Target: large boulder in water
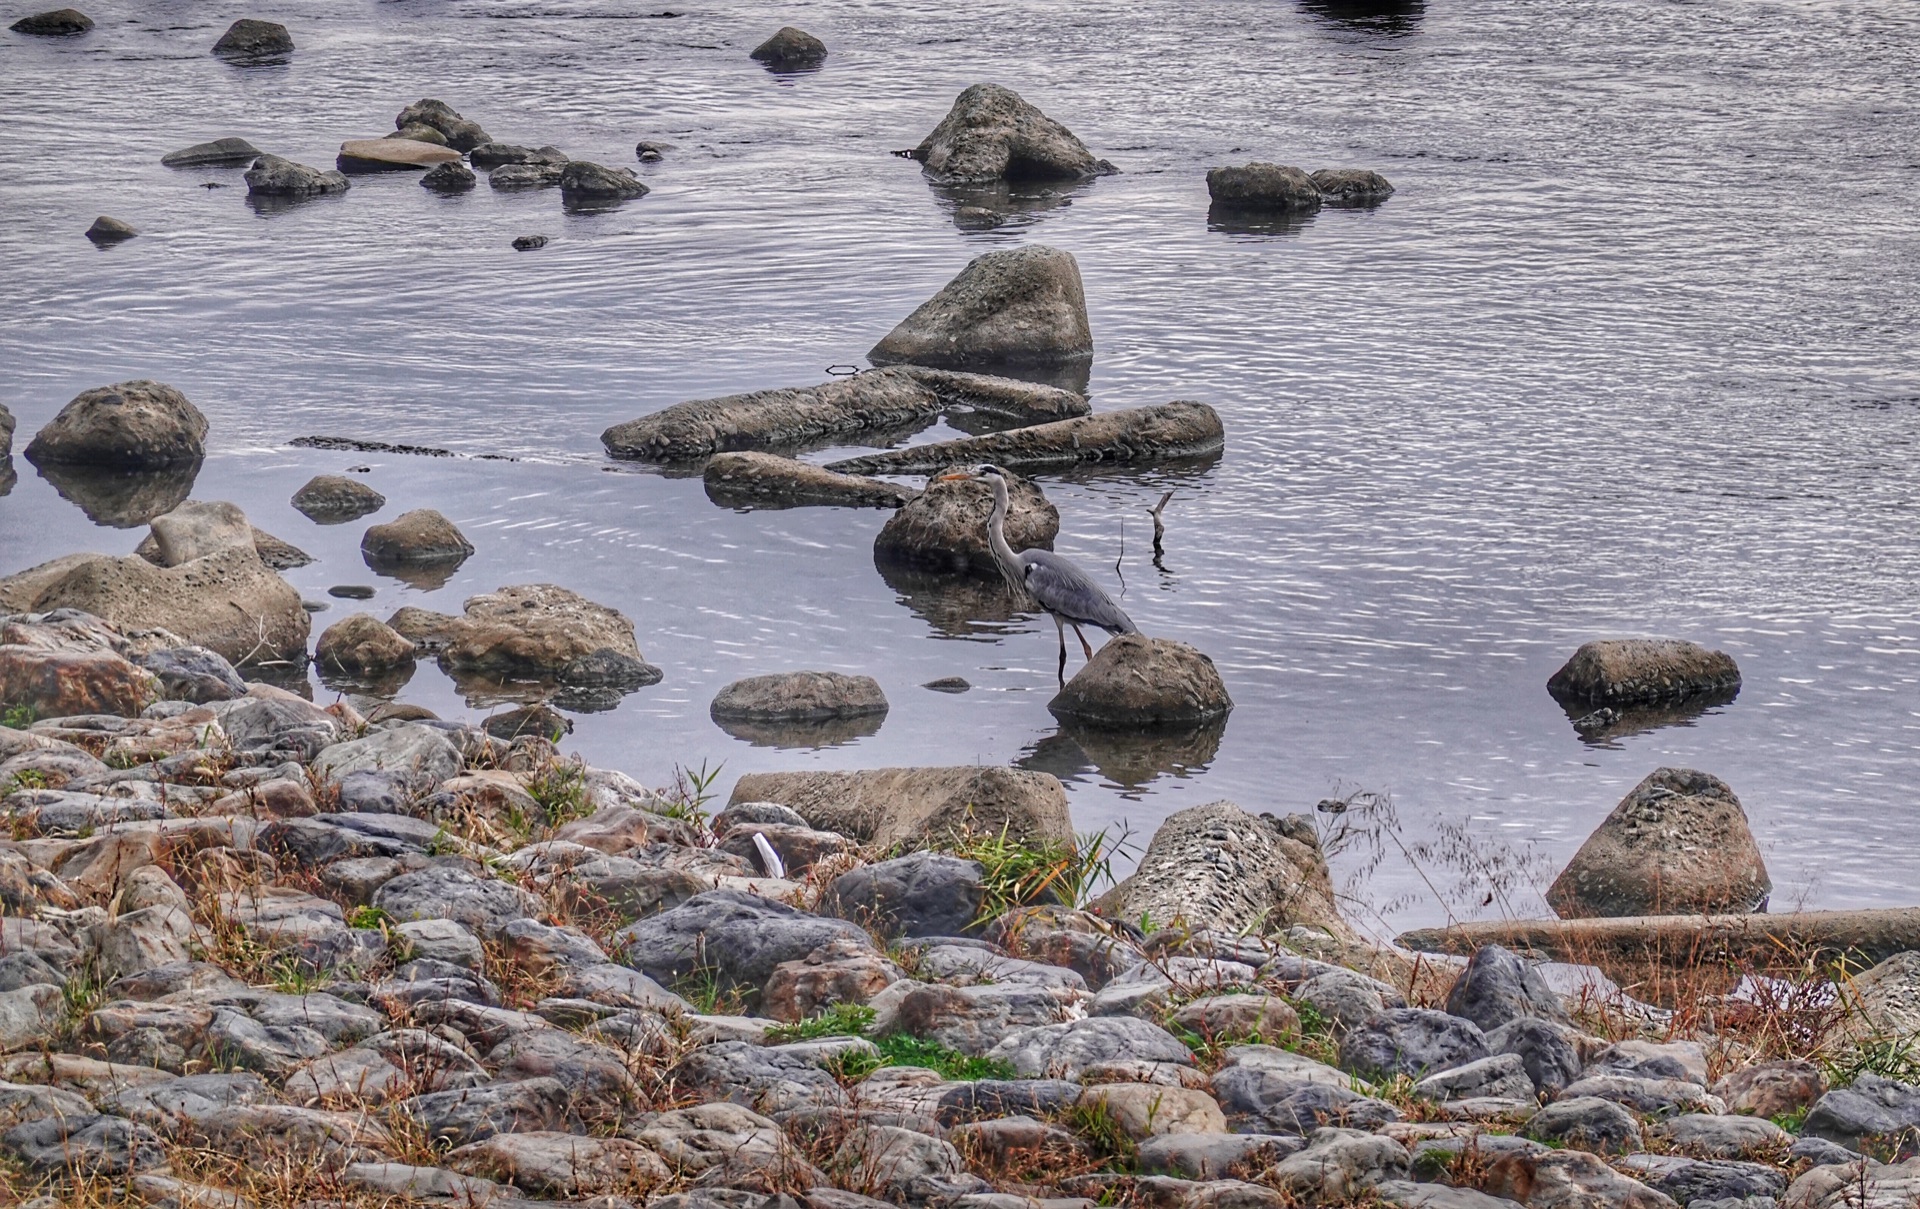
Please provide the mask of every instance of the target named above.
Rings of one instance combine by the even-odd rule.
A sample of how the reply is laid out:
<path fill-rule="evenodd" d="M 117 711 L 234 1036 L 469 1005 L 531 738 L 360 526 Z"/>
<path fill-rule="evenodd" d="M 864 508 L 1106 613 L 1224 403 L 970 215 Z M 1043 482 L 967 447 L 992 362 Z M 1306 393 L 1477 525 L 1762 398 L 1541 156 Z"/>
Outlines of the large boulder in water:
<path fill-rule="evenodd" d="M 1318 210 L 1322 204 L 1321 193 L 1310 176 L 1300 168 L 1263 162 L 1255 162 L 1243 166 L 1216 168 L 1208 172 L 1207 181 L 1213 204 L 1223 209 L 1306 212 Z"/>
<path fill-rule="evenodd" d="M 880 562 L 932 568 L 958 573 L 970 571 L 999 574 L 987 541 L 987 525 L 993 506 L 993 491 L 987 483 L 974 480 L 934 481 L 919 495 L 890 516 L 875 541 L 875 559 Z M 1030 548 L 1050 549 L 1059 529 L 1059 513 L 1034 484 L 1008 472 L 1010 507 L 1004 530 L 1008 543 L 1016 552 Z"/>
<path fill-rule="evenodd" d="M 987 253 L 974 259 L 938 293 L 914 311 L 868 352 L 868 359 L 876 364 L 906 363 L 960 369 L 1005 366 L 1056 366 L 1092 358 L 1093 343 L 1081 278 L 1072 254 L 1056 249 L 1038 245 Z"/>
<path fill-rule="evenodd" d="M 1208 404 L 1177 400 L 1170 403 L 1083 416 L 999 432 L 878 452 L 828 463 L 828 470 L 857 474 L 929 474 L 948 467 L 989 462 L 1005 467 L 1068 466 L 1083 462 L 1139 462 L 1206 457 L 1220 453 L 1224 445 L 1224 429 L 1218 413 Z"/>
<path fill-rule="evenodd" d="M 1354 935 L 1336 907 L 1330 876 L 1310 817 L 1252 815 L 1227 800 L 1184 809 L 1168 817 L 1152 837 L 1135 872 L 1102 897 L 1096 908 L 1106 918 L 1139 921 L 1143 916 L 1162 926 L 1178 921 L 1228 934 L 1304 925 L 1324 930 L 1341 939 Z"/>
<path fill-rule="evenodd" d="M 1112 637 L 1048 704 L 1051 713 L 1096 727 L 1123 728 L 1196 725 L 1224 716 L 1234 705 L 1211 658 L 1186 643 L 1134 633 Z"/>
<path fill-rule="evenodd" d="M 632 621 L 619 612 L 550 583 L 507 587 L 467 599 L 463 616 L 449 621 L 440 660 L 454 677 L 498 681 L 533 678 L 591 687 L 607 686 L 626 691 L 658 681 L 660 670 L 644 662 L 636 641 Z"/>
<path fill-rule="evenodd" d="M 339 475 L 318 475 L 309 481 L 292 496 L 291 505 L 318 525 L 339 524 L 379 511 L 386 503 L 385 497 L 366 484 Z"/>
<path fill-rule="evenodd" d="M 837 378 L 816 386 L 773 389 L 675 404 L 653 414 L 606 429 L 601 441 L 614 457 L 667 461 L 704 457 L 717 452 L 798 446 L 827 440 L 844 441 L 854 433 L 896 431 L 924 426 L 944 411 L 962 408 L 1030 423 L 1087 413 L 1086 399 L 1075 392 L 992 376 L 899 366 Z"/>
<path fill-rule="evenodd" d="M 816 721 L 887 713 L 889 705 L 877 681 L 867 676 L 851 676 L 837 672 L 803 671 L 755 676 L 736 681 L 723 688 L 710 705 L 710 714 L 717 720 L 768 721 Z"/>
<path fill-rule="evenodd" d="M 1740 802 L 1727 784 L 1703 772 L 1662 767 L 1648 776 L 1625 797 L 1580 848 L 1547 891 L 1547 902 L 1561 918 L 1691 914 L 1743 913 L 1763 909 L 1771 890 L 1770 878 Z"/>
<path fill-rule="evenodd" d="M 415 648 L 412 642 L 370 614 L 358 613 L 327 627 L 316 644 L 314 663 L 324 672 L 351 675 L 388 672 L 414 663 Z"/>
<path fill-rule="evenodd" d="M 974 183 L 1007 180 L 1077 180 L 1112 170 L 1110 165 L 1096 158 L 1070 130 L 1047 116 L 1010 89 L 994 84 L 977 84 L 962 91 L 948 114 L 911 154 L 924 165 L 927 172 L 946 181 Z"/>
<path fill-rule="evenodd" d="M 459 565 L 474 552 L 474 547 L 444 515 L 433 509 L 418 509 L 403 514 L 392 522 L 371 526 L 363 536 L 361 544 L 363 559 L 375 570 L 421 566 Z"/>
<path fill-rule="evenodd" d="M 70 7 L 26 16 L 8 26 L 12 32 L 40 36 L 68 36 L 87 32 L 93 28 L 94 22 L 83 13 Z"/>
<path fill-rule="evenodd" d="M 1672 701 L 1695 697 L 1730 699 L 1742 686 L 1738 665 L 1731 656 L 1682 639 L 1611 639 L 1586 642 L 1547 682 L 1548 691 L 1558 702 L 1600 706 Z"/>
<path fill-rule="evenodd" d="M 798 812 L 811 827 L 850 836 L 879 848 L 916 847 L 956 832 L 1005 833 L 1015 841 L 1070 842 L 1074 835 L 1061 782 L 1049 774 L 992 766 L 869 769 L 849 772 L 816 771 L 744 774 L 736 784 L 729 806 L 749 802 L 775 802 Z"/>
<path fill-rule="evenodd" d="M 558 183 L 565 204 L 575 208 L 615 203 L 626 199 L 644 196 L 649 190 L 630 169 L 617 169 L 582 160 L 571 160 L 561 169 Z"/>
<path fill-rule="evenodd" d="M 233 23 L 212 48 L 214 54 L 236 58 L 266 58 L 289 54 L 296 48 L 287 27 L 277 23 L 249 18 L 241 18 Z"/>
<path fill-rule="evenodd" d="M 459 152 L 471 152 L 474 148 L 493 141 L 484 129 L 477 124 L 466 119 L 450 106 L 440 100 L 427 98 L 406 107 L 395 118 L 395 130 L 400 131 L 416 125 L 431 127 L 442 135 L 448 146 Z"/>
<path fill-rule="evenodd" d="M 321 170 L 274 155 L 262 154 L 244 174 L 250 195 L 266 197 L 304 197 L 342 192 L 351 187 L 347 177 L 339 171 Z"/>
<path fill-rule="evenodd" d="M 1311 181 L 1320 194 L 1324 203 L 1330 206 L 1361 207 L 1376 205 L 1393 194 L 1396 189 L 1385 177 L 1374 171 L 1362 169 L 1321 169 L 1311 173 Z"/>
<path fill-rule="evenodd" d="M 815 67 L 827 57 L 829 49 L 821 39 L 791 26 L 783 27 L 751 51 L 749 57 L 775 70 L 791 70 Z"/>
<path fill-rule="evenodd" d="M 83 392 L 67 404 L 31 441 L 25 455 L 36 464 L 76 464 L 123 469 L 146 469 L 199 463 L 204 455 L 207 419 L 179 390 L 152 380 L 132 380 Z"/>

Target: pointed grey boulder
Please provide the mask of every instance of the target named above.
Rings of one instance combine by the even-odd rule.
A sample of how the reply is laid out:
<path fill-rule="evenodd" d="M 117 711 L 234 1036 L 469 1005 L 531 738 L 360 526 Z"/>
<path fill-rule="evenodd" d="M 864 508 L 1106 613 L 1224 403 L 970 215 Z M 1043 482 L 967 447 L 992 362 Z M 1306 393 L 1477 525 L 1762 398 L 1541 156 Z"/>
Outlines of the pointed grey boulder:
<path fill-rule="evenodd" d="M 867 354 L 874 364 L 906 363 L 956 369 L 1024 365 L 1051 366 L 1092 358 L 1093 342 L 1078 264 L 1070 253 L 1042 245 L 983 254 L 897 326 Z"/>

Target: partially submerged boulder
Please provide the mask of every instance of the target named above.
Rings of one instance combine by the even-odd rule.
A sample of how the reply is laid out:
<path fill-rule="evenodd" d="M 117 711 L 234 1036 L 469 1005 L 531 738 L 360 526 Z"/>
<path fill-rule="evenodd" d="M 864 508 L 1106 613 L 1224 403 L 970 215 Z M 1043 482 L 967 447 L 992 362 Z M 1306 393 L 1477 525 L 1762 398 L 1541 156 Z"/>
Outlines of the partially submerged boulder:
<path fill-rule="evenodd" d="M 987 523 L 993 507 L 993 492 L 987 483 L 976 480 L 931 481 L 926 490 L 890 516 L 875 540 L 876 561 L 961 573 L 969 570 L 997 574 L 987 539 Z M 1058 511 L 1032 482 L 1009 473 L 1010 507 L 1004 530 L 1009 545 L 1015 550 L 1050 549 L 1059 529 Z"/>
<path fill-rule="evenodd" d="M 840 440 L 854 434 L 922 426 L 949 408 L 966 408 L 1028 421 L 1086 414 L 1085 398 L 1073 392 L 980 375 L 929 372 L 911 367 L 896 367 L 837 378 L 818 386 L 775 389 L 676 404 L 645 417 L 610 427 L 601 436 L 612 456 L 659 461 L 690 459 L 724 451 L 792 447 L 829 439 Z"/>
<path fill-rule="evenodd" d="M 318 169 L 270 154 L 263 154 L 256 159 L 244 175 L 251 196 L 296 198 L 343 192 L 351 186 L 343 172 Z"/>
<path fill-rule="evenodd" d="M 1311 180 L 1326 205 L 1344 207 L 1362 207 L 1376 205 L 1395 193 L 1395 188 L 1385 177 L 1374 171 L 1362 169 L 1321 169 L 1311 173 Z"/>
<path fill-rule="evenodd" d="M 235 21 L 214 45 L 213 54 L 242 59 L 278 57 L 289 54 L 296 48 L 287 27 L 277 23 L 251 18 L 242 18 Z"/>
<path fill-rule="evenodd" d="M 385 137 L 344 141 L 336 158 L 336 166 L 342 173 L 359 174 L 399 171 L 417 171 L 461 159 L 460 153 L 442 144 L 402 138 Z"/>
<path fill-rule="evenodd" d="M 775 70 L 794 70 L 815 67 L 827 57 L 828 50 L 824 42 L 815 36 L 788 25 L 782 28 L 751 51 L 749 57 Z"/>
<path fill-rule="evenodd" d="M 395 117 L 395 131 L 402 131 L 412 126 L 427 126 L 437 131 L 446 140 L 446 145 L 460 152 L 471 152 L 474 148 L 493 141 L 484 129 L 477 124 L 466 119 L 444 102 L 429 97 L 405 108 Z"/>
<path fill-rule="evenodd" d="M 1224 716 L 1234 705 L 1210 657 L 1183 642 L 1133 633 L 1112 637 L 1048 704 L 1050 712 L 1094 726 L 1116 728 L 1195 725 Z"/>
<path fill-rule="evenodd" d="M 105 246 L 122 242 L 136 237 L 139 233 L 138 229 L 122 220 L 105 215 L 97 216 L 85 233 L 85 237 L 98 246 Z"/>
<path fill-rule="evenodd" d="M 367 565 L 377 571 L 386 568 L 458 565 L 474 552 L 474 547 L 444 515 L 433 509 L 417 509 L 401 515 L 392 522 L 371 526 L 362 537 L 361 550 Z"/>
<path fill-rule="evenodd" d="M 1215 206 L 1227 209 L 1306 212 L 1318 210 L 1322 204 L 1321 193 L 1310 176 L 1300 168 L 1265 162 L 1255 162 L 1242 166 L 1217 168 L 1208 171 L 1207 180 L 1210 195 Z"/>
<path fill-rule="evenodd" d="M 957 369 L 979 369 L 1003 366 L 1057 366 L 1091 359 L 1094 349 L 1081 278 L 1071 253 L 1037 245 L 987 253 L 974 259 L 955 278 L 913 312 L 867 353 L 875 365 L 906 363 Z"/>
<path fill-rule="evenodd" d="M 1070 842 L 1074 835 L 1061 782 L 1049 774 L 991 766 L 962 766 L 802 772 L 749 773 L 738 780 L 729 803 L 775 802 L 797 811 L 812 827 L 840 833 L 881 848 L 923 845 L 929 841 L 964 832 L 1005 834 L 1017 841 Z"/>
<path fill-rule="evenodd" d="M 550 145 L 534 148 L 509 143 L 489 142 L 473 148 L 467 157 L 474 167 L 486 170 L 509 164 L 526 164 L 564 166 L 571 158 L 558 148 Z"/>
<path fill-rule="evenodd" d="M 565 203 L 573 207 L 603 205 L 645 195 L 650 190 L 630 169 L 612 168 L 583 160 L 571 160 L 561 170 L 558 183 Z"/>
<path fill-rule="evenodd" d="M 370 614 L 361 613 L 352 615 L 328 627 L 322 634 L 316 646 L 314 662 L 323 673 L 336 672 L 348 675 L 387 672 L 412 664 L 416 652 L 412 642 Z"/>
<path fill-rule="evenodd" d="M 710 713 L 717 720 L 772 721 L 816 721 L 887 713 L 888 703 L 878 683 L 873 678 L 832 672 L 803 671 L 755 676 L 736 681 L 723 688 L 710 705 Z"/>
<path fill-rule="evenodd" d="M 448 671 L 499 678 L 534 677 L 578 678 L 588 676 L 590 663 L 610 656 L 645 669 L 629 617 L 554 584 L 516 585 L 466 599 L 463 616 L 448 624 L 441 659 Z"/>
<path fill-rule="evenodd" d="M 1224 444 L 1224 429 L 1216 410 L 1201 402 L 1177 402 L 1110 412 L 843 459 L 827 464 L 829 470 L 854 474 L 932 473 L 953 466 L 989 462 L 1005 467 L 1065 466 L 1085 462 L 1138 462 L 1210 456 L 1220 452 Z"/>
<path fill-rule="evenodd" d="M 974 183 L 1004 180 L 1077 180 L 1112 171 L 1112 166 L 1096 158 L 1072 132 L 1006 87 L 994 84 L 976 84 L 963 91 L 942 121 L 910 154 L 934 176 L 950 182 Z"/>
<path fill-rule="evenodd" d="M 249 164 L 263 153 L 247 140 L 239 137 L 224 137 L 210 142 L 197 144 L 169 153 L 162 157 L 163 166 L 180 168 L 201 167 L 231 167 Z"/>
<path fill-rule="evenodd" d="M 1180 921 L 1226 933 L 1279 930 L 1296 924 L 1321 929 L 1342 940 L 1353 935 L 1335 903 L 1330 877 L 1311 819 L 1301 814 L 1284 818 L 1250 814 L 1231 802 L 1221 801 L 1182 810 L 1168 817 L 1152 837 L 1135 872 L 1102 897 L 1096 909 L 1107 918 L 1135 922 L 1145 917 L 1161 927 Z"/>
<path fill-rule="evenodd" d="M 311 479 L 292 496 L 291 503 L 295 509 L 317 523 L 327 525 L 343 523 L 379 511 L 386 503 L 385 497 L 370 487 L 356 480 L 337 475 L 318 475 Z"/>
<path fill-rule="evenodd" d="M 919 494 L 916 489 L 869 478 L 838 474 L 799 460 L 760 452 L 728 452 L 714 455 L 707 463 L 703 477 L 708 497 L 717 503 L 736 507 L 767 506 L 779 507 L 813 505 L 898 508 Z"/>
<path fill-rule="evenodd" d="M 178 390 L 153 380 L 131 380 L 83 392 L 67 404 L 35 437 L 25 450 L 27 458 L 37 464 L 76 464 L 123 469 L 144 469 L 196 464 L 205 456 L 206 417 Z"/>
<path fill-rule="evenodd" d="M 1546 893 L 1548 903 L 1562 919 L 1627 916 L 1734 913 L 1762 910 L 1771 891 L 1771 881 L 1739 800 L 1725 783 L 1703 772 L 1662 767 L 1648 776 L 1625 797 L 1580 848 Z"/>
<path fill-rule="evenodd" d="M 1740 671 L 1732 656 L 1682 639 L 1609 639 L 1586 642 L 1547 682 L 1548 691 L 1558 702 L 1600 706 L 1660 702 L 1702 697 L 1731 700 L 1741 686 Z"/>
<path fill-rule="evenodd" d="M 81 11 L 70 8 L 64 8 L 21 17 L 8 27 L 13 32 L 38 36 L 69 36 L 83 33 L 92 29 L 95 23 Z"/>
<path fill-rule="evenodd" d="M 440 164 L 424 173 L 420 179 L 421 186 L 439 193 L 452 194 L 469 191 L 477 186 L 477 179 L 474 172 L 465 163 L 455 160 Z"/>

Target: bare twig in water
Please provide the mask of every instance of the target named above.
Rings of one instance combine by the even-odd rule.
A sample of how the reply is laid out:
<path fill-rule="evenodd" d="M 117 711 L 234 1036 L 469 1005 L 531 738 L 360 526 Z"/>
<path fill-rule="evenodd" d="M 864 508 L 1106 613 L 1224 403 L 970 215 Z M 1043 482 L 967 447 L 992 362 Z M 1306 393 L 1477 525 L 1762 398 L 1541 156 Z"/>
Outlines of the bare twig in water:
<path fill-rule="evenodd" d="M 1164 509 L 1174 494 L 1174 490 L 1168 490 L 1162 494 L 1157 504 L 1147 509 L 1152 517 L 1154 534 L 1153 541 L 1153 547 L 1156 557 L 1162 553 L 1164 530 L 1162 515 Z"/>
<path fill-rule="evenodd" d="M 1122 567 L 1125 551 L 1125 525 L 1123 516 L 1120 523 L 1120 548 L 1115 564 L 1115 569 L 1121 585 L 1120 596 L 1124 597 L 1126 593 L 1126 583 Z"/>

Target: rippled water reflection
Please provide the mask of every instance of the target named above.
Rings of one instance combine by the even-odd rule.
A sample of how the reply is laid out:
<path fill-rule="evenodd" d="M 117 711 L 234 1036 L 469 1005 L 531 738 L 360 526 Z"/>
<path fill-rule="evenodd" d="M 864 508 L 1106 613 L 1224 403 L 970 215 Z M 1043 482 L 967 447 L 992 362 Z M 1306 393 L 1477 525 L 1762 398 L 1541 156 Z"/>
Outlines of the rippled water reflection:
<path fill-rule="evenodd" d="M 1704 767 L 1733 783 L 1753 817 L 1784 901 L 1841 905 L 1907 902 L 1920 867 L 1913 788 L 1920 765 L 1914 442 L 1920 427 L 1920 249 L 1910 203 L 1920 179 L 1920 13 L 1899 3 L 1228 4 L 720 5 L 662 20 L 645 4 L 286 1 L 275 8 L 300 45 L 287 66 L 237 70 L 204 54 L 226 21 L 188 4 L 90 4 L 98 29 L 71 42 L 0 36 L 0 393 L 28 435 L 82 388 L 144 375 L 182 387 L 213 419 L 212 452 L 194 485 L 321 558 L 290 576 L 310 598 L 339 583 L 375 584 L 374 613 L 549 578 L 628 611 L 666 680 L 576 724 L 586 754 L 654 779 L 707 758 L 728 770 L 945 761 L 1017 762 L 1065 776 L 1082 825 L 1128 819 L 1143 832 L 1173 808 L 1224 796 L 1264 810 L 1301 810 L 1345 785 L 1391 791 L 1413 833 L 1449 819 L 1563 859 L 1628 786 L 1662 762 Z M 863 350 L 975 253 L 1036 240 L 1071 249 L 1082 263 L 1098 347 L 1091 384 L 1097 408 L 1202 398 L 1227 419 L 1228 452 L 1211 466 L 1046 477 L 1064 519 L 1063 552 L 1110 569 L 1125 533 L 1126 608 L 1147 630 L 1194 641 L 1220 663 L 1239 705 L 1222 734 L 1142 745 L 1060 730 L 1049 714 L 1054 635 L 983 588 L 958 595 L 873 565 L 874 511 L 720 509 L 690 480 L 604 464 L 599 430 L 679 399 L 815 380 Z M 358 178 L 349 194 L 270 212 L 248 207 L 236 171 L 161 169 L 162 152 L 229 133 L 314 165 L 425 94 L 444 98 L 498 137 L 626 166 L 640 137 L 676 145 L 642 173 L 655 192 L 609 213 L 566 215 L 552 192 L 431 197 L 409 177 Z M 1019 88 L 1125 171 L 1074 190 L 1006 197 L 936 191 L 889 151 L 915 143 L 965 85 L 988 78 Z M 1748 678 L 1739 700 L 1680 723 L 1584 743 L 1542 685 L 1577 641 L 1618 631 L 1687 634 L 1734 652 Z M 706 716 L 711 694 L 735 676 L 804 665 L 876 674 L 895 705 L 878 732 L 795 752 L 725 735 Z M 375 576 L 358 559 L 359 525 L 314 527 L 285 502 L 307 475 L 359 465 L 398 509 L 441 507 L 480 553 L 437 589 Z M 1204 169 L 1245 158 L 1382 170 L 1400 189 L 1385 206 L 1252 231 L 1209 220 Z M 141 530 L 109 528 L 169 485 L 49 483 L 19 459 L 0 507 L 0 571 L 84 547 L 129 551 Z M 769 29 L 791 19 L 833 46 L 824 70 L 778 77 L 744 57 Z M 310 432 L 425 444 L 517 462 L 330 453 L 287 445 Z M 1174 487 L 1164 571 L 1148 564 L 1146 505 Z M 144 233 L 101 252 L 79 234 L 104 211 Z M 458 712 L 451 682 L 425 666 L 405 697 Z M 1370 890 L 1385 899 L 1424 884 L 1392 865 Z M 1421 893 L 1401 921 L 1436 920 L 1446 908 Z M 957 696 L 917 687 L 953 674 L 977 686 Z M 539 253 L 508 249 L 526 233 L 554 236 Z"/>

